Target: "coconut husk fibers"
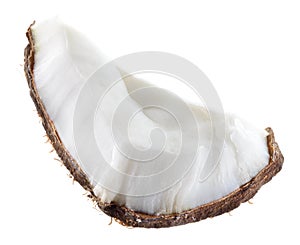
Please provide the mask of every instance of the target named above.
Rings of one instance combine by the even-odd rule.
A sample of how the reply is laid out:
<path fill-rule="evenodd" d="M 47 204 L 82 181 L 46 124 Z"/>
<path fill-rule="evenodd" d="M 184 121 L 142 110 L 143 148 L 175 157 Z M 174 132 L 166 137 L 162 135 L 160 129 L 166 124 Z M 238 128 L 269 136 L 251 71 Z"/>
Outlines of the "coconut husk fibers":
<path fill-rule="evenodd" d="M 273 131 L 270 127 L 266 129 L 269 134 L 267 137 L 267 143 L 270 157 L 268 165 L 261 170 L 257 175 L 248 182 L 229 194 L 219 199 L 192 209 L 178 213 L 154 215 L 150 215 L 145 213 L 137 212 L 124 206 L 121 206 L 116 203 L 104 203 L 97 197 L 93 191 L 93 187 L 89 181 L 87 176 L 76 161 L 67 150 L 60 138 L 53 122 L 50 118 L 40 97 L 37 90 L 34 78 L 34 65 L 35 59 L 34 38 L 32 34 L 31 27 L 34 23 L 28 29 L 26 33 L 29 43 L 25 49 L 25 62 L 24 69 L 30 91 L 30 95 L 36 107 L 38 113 L 42 120 L 42 124 L 50 140 L 52 145 L 65 166 L 73 177 L 84 189 L 90 193 L 89 195 L 97 204 L 104 213 L 112 217 L 118 222 L 123 225 L 133 227 L 158 228 L 176 226 L 198 221 L 225 213 L 237 208 L 240 204 L 249 200 L 256 194 L 260 187 L 268 182 L 281 170 L 284 158 L 275 140 Z"/>

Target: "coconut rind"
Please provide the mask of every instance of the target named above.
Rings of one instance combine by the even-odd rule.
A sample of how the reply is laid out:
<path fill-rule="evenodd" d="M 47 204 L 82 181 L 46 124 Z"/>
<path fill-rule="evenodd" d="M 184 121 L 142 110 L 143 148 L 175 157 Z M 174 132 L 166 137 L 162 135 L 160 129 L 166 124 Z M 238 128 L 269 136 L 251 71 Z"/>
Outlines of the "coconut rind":
<path fill-rule="evenodd" d="M 93 187 L 89 181 L 87 176 L 76 161 L 67 150 L 60 138 L 53 122 L 50 118 L 42 101 L 38 93 L 34 79 L 34 64 L 35 60 L 34 55 L 34 39 L 31 28 L 34 23 L 28 29 L 26 35 L 28 39 L 29 43 L 25 49 L 24 56 L 24 70 L 30 91 L 30 95 L 36 107 L 38 113 L 42 120 L 43 126 L 52 145 L 65 166 L 73 177 L 84 189 L 90 193 L 90 196 L 104 213 L 112 217 L 122 225 L 134 227 L 155 228 L 171 227 L 199 221 L 211 217 L 217 216 L 230 211 L 236 208 L 242 203 L 247 201 L 255 195 L 262 185 L 268 182 L 281 170 L 284 158 L 275 139 L 274 134 L 271 128 L 267 128 L 268 133 L 267 140 L 268 149 L 270 157 L 268 165 L 261 170 L 257 175 L 248 182 L 224 197 L 214 201 L 180 213 L 157 215 L 151 215 L 135 211 L 130 209 L 125 206 L 121 206 L 115 203 L 104 203 L 94 194 Z"/>

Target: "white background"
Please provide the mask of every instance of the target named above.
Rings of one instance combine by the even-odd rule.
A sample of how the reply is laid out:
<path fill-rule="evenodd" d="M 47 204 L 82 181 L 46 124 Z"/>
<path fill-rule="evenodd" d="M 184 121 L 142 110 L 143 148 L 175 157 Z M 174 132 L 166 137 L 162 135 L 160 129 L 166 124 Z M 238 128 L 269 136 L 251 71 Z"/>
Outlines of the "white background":
<path fill-rule="evenodd" d="M 91 2 L 86 0 L 79 3 L 53 0 L 49 1 L 0 1 L 1 51 L 0 59 L 1 75 L 0 103 L 1 107 L 1 127 L 0 214 L 0 244 L 87 244 L 128 243 L 133 244 L 186 243 L 222 243 L 241 244 L 286 243 L 293 240 L 293 244 L 299 243 L 299 165 L 299 129 L 300 121 L 299 112 L 300 54 L 300 2 L 284 0 L 220 1 L 99 1 Z M 23 50 L 27 42 L 24 32 L 33 20 L 40 20 L 58 15 L 68 23 L 88 33 L 91 38 L 102 46 L 102 50 L 113 58 L 132 52 L 149 50 L 166 51 L 182 56 L 196 64 L 211 80 L 219 93 L 226 111 L 234 112 L 260 127 L 272 126 L 285 158 L 283 170 L 268 184 L 263 187 L 252 201 L 254 204 L 245 203 L 231 213 L 196 223 L 168 229 L 153 230 L 125 228 L 115 222 L 109 225 L 110 218 L 98 211 L 88 199 L 82 188 L 67 177 L 67 172 L 55 158 L 55 153 L 49 154 L 51 146 L 43 135 L 45 134 L 29 95 L 29 91 L 23 73 Z"/>

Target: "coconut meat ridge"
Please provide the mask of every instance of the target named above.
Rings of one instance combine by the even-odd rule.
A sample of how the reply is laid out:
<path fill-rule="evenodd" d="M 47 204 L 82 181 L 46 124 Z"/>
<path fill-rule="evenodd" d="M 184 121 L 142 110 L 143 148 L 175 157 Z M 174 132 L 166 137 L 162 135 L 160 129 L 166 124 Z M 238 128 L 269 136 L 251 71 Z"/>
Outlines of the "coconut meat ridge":
<path fill-rule="evenodd" d="M 119 141 L 124 150 L 130 144 L 138 148 L 156 152 L 160 147 L 151 142 L 151 131 L 161 129 L 166 137 L 164 147 L 164 158 L 169 159 L 176 158 L 181 146 L 180 142 L 181 132 L 173 117 L 156 108 L 152 108 L 145 112 L 141 108 L 139 101 L 128 95 L 136 88 L 147 86 L 147 81 L 140 81 L 136 78 L 125 78 L 118 82 L 106 95 L 96 116 L 87 103 L 78 111 L 76 105 L 81 89 L 89 78 L 100 67 L 107 62 L 107 58 L 85 36 L 56 19 L 33 25 L 31 27 L 34 40 L 34 53 L 35 57 L 34 72 L 34 79 L 38 92 L 50 118 L 53 122 L 64 146 L 82 168 L 86 173 L 93 186 L 95 195 L 103 202 L 108 203 L 113 202 L 137 211 L 149 214 L 165 214 L 176 213 L 193 208 L 225 196 L 249 181 L 262 169 L 269 163 L 269 155 L 267 145 L 267 132 L 255 128 L 236 116 L 229 114 L 225 115 L 226 122 L 225 139 L 223 153 L 218 165 L 205 181 L 199 181 L 199 176 L 210 148 L 210 123 L 207 112 L 200 106 L 187 102 L 188 106 L 196 118 L 197 128 L 190 128 L 189 132 L 184 132 L 187 137 L 193 137 L 194 130 L 198 130 L 200 146 L 193 164 L 187 173 L 175 184 L 163 191 L 143 196 L 126 195 L 126 193 L 145 192 L 162 184 L 154 178 L 148 186 L 132 184 L 129 180 L 128 175 L 145 176 L 154 169 L 140 167 L 139 161 L 128 158 L 121 152 L 112 135 L 110 121 L 121 102 L 124 116 L 138 110 L 128 126 L 128 136 L 130 140 L 126 140 L 127 134 L 120 133 Z M 93 116 L 95 121 L 94 135 L 98 146 L 105 161 L 111 168 L 100 170 L 96 155 L 90 153 L 83 163 L 78 154 L 74 140 L 74 133 L 83 134 L 86 118 Z M 96 99 L 105 92 L 101 83 L 98 89 L 91 92 L 90 97 Z M 74 132 L 74 115 L 75 109 L 82 120 L 77 128 L 78 132 Z M 91 142 L 88 136 L 82 150 L 88 153 Z M 161 159 L 157 171 L 167 168 L 168 162 Z M 113 122 L 117 129 L 122 127 L 122 115 Z M 125 174 L 115 179 L 114 170 Z M 161 99 L 159 94 L 153 94 L 153 100 Z M 105 188 L 102 183 L 106 183 L 114 189 Z M 175 173 L 170 172 L 168 178 L 173 178 Z M 117 68 L 112 72 L 121 73 Z M 165 98 L 172 100 L 171 94 Z"/>

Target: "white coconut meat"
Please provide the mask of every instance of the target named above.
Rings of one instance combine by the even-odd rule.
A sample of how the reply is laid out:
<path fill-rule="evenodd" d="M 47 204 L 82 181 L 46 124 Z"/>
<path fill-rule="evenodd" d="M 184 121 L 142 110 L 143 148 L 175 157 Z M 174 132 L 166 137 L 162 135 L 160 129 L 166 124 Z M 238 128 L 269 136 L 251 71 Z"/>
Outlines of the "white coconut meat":
<path fill-rule="evenodd" d="M 116 68 L 104 78 L 100 77 L 96 89 L 92 86 L 87 94 L 87 103 L 78 108 L 76 104 L 83 87 L 90 78 L 96 79 L 95 73 L 108 59 L 80 33 L 56 19 L 32 26 L 35 48 L 34 80 L 39 94 L 50 117 L 53 122 L 62 141 L 66 148 L 86 173 L 94 188 L 94 193 L 104 202 L 114 202 L 134 210 L 150 214 L 173 213 L 193 208 L 225 196 L 250 180 L 263 168 L 269 163 L 269 157 L 266 138 L 267 134 L 266 130 L 259 130 L 233 115 L 225 115 L 225 138 L 223 152 L 216 166 L 203 182 L 201 179 L 201 172 L 209 162 L 206 161 L 211 145 L 211 124 L 209 116 L 204 108 L 185 100 L 188 107 L 193 113 L 196 123 L 187 130 L 182 131 L 175 118 L 166 112 L 158 108 L 143 109 L 141 105 L 142 96 L 129 96 L 138 88 L 153 87 L 153 83 L 134 77 L 123 78 L 108 91 L 103 91 L 113 82 L 110 78 L 120 74 L 120 69 Z M 187 150 L 182 153 L 182 138 L 191 140 L 184 141 L 185 149 L 194 149 L 195 135 L 200 136 L 196 139 L 199 144 L 193 162 L 182 160 L 180 168 L 187 170 L 183 175 L 178 175 L 178 171 L 170 168 L 170 161 L 177 158 L 181 154 L 182 159 L 190 159 L 191 152 Z M 176 96 L 172 93 L 165 93 L 163 97 L 160 93 L 152 93 L 153 101 L 168 100 L 173 101 Z M 95 139 L 91 139 L 86 132 L 87 121 L 93 117 L 94 127 L 92 131 Z M 96 114 L 88 102 L 95 103 L 103 93 L 105 95 Z M 175 115 L 183 115 L 181 119 L 183 124 L 190 125 L 184 117 L 184 113 L 179 107 Z M 140 155 L 133 157 L 127 156 L 135 148 Z M 102 156 L 92 150 L 95 142 Z M 85 139 L 83 144 L 75 142 L 77 136 L 81 139 Z M 75 107 L 78 120 L 74 128 L 74 119 Z M 177 180 L 171 185 L 164 185 L 167 180 Z M 126 122 L 127 128 L 124 132 L 124 123 L 127 119 L 130 114 L 130 122 Z M 160 180 L 155 174 L 164 172 L 165 174 Z M 164 136 L 163 145 L 157 139 Z M 145 154 L 150 158 L 145 165 Z M 132 181 L 133 177 L 143 176 L 148 178 L 136 178 Z M 113 128 L 116 132 L 112 133 L 112 118 Z M 114 113 L 120 113 L 117 118 Z M 122 110 L 117 109 L 122 105 Z"/>

